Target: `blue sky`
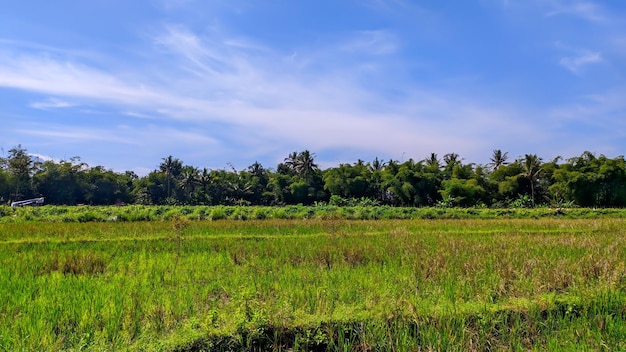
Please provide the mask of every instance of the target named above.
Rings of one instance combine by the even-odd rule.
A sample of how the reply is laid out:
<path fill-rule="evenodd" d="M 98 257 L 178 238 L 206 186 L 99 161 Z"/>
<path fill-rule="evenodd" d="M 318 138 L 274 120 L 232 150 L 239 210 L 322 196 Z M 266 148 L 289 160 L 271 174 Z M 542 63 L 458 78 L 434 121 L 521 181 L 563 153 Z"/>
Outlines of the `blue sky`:
<path fill-rule="evenodd" d="M 431 153 L 458 153 L 466 162 L 487 163 L 493 149 L 507 151 L 512 159 L 530 152 L 549 160 L 557 156 L 574 157 L 586 150 L 614 157 L 626 152 L 626 2 L 581 0 L 466 0 L 448 1 L 364 0 L 204 0 L 68 0 L 60 1 L 4 1 L 0 6 L 0 145 L 5 152 L 19 143 L 33 154 L 57 160 L 79 156 L 91 166 L 102 165 L 117 171 L 132 170 L 143 176 L 170 154 L 196 167 L 243 169 L 257 160 L 272 169 L 292 151 L 312 150 L 322 168 L 363 159 L 423 159 Z"/>

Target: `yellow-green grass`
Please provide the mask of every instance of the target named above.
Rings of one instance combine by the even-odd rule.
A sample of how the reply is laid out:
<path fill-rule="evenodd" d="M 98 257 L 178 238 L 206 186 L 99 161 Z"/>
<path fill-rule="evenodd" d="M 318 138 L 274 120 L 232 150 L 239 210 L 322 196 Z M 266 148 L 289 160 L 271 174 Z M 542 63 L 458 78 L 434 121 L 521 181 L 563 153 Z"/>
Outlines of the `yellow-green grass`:
<path fill-rule="evenodd" d="M 561 219 L 366 220 L 314 219 L 304 220 L 192 221 L 177 216 L 168 221 L 75 223 L 35 222 L 12 222 L 0 224 L 0 350 L 358 350 L 412 351 L 417 350 L 568 350 L 625 349 L 626 323 L 626 220 L 617 218 L 595 219 Z"/>

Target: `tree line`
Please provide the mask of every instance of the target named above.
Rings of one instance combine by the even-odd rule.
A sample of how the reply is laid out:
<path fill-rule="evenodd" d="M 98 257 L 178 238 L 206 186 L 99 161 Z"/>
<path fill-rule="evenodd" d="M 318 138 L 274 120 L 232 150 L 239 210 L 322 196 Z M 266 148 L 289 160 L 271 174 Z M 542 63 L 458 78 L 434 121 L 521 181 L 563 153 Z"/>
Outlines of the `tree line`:
<path fill-rule="evenodd" d="M 434 152 L 422 160 L 356 161 L 321 170 L 315 162 L 315 154 L 308 151 L 292 152 L 274 169 L 265 167 L 257 162 L 242 170 L 198 168 L 172 156 L 163 157 L 158 168 L 141 178 L 131 171 L 115 172 L 102 166 L 91 167 L 77 157 L 62 161 L 40 160 L 30 154 L 20 145 L 11 149 L 0 160 L 0 203 L 43 196 L 48 204 L 71 205 L 79 204 L 102 205 L 120 204 L 175 205 L 277 205 L 300 204 L 364 205 L 468 207 L 476 206 L 499 207 L 532 207 L 541 205 L 595 207 L 626 207 L 626 162 L 623 156 L 611 158 L 586 151 L 579 156 L 567 159 L 559 157 L 546 162 L 534 153 L 510 161 L 507 151 L 494 150 L 489 163 L 484 165 L 466 162 L 457 153 L 448 153 L 441 158 Z"/>

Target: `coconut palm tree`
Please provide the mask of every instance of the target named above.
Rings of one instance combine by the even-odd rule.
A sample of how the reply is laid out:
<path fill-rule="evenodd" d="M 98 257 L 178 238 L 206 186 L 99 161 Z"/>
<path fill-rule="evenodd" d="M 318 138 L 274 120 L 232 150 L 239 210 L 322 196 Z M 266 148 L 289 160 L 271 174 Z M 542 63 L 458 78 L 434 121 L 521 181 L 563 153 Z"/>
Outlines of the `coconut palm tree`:
<path fill-rule="evenodd" d="M 198 184 L 197 180 L 198 180 L 199 171 L 195 167 L 189 166 L 185 166 L 181 174 L 181 177 L 178 183 L 179 187 L 183 192 L 183 198 L 185 198 L 185 201 L 191 202 L 193 198 L 193 194 L 195 190 L 196 185 Z"/>
<path fill-rule="evenodd" d="M 382 171 L 385 165 L 386 164 L 377 158 L 379 157 L 376 157 L 370 165 L 370 170 L 371 172 Z"/>
<path fill-rule="evenodd" d="M 266 172 L 265 168 L 257 161 L 256 160 L 253 164 L 248 167 L 248 172 L 253 176 L 257 177 L 262 178 L 265 176 Z"/>
<path fill-rule="evenodd" d="M 423 160 L 423 161 L 425 165 L 431 172 L 436 170 L 440 170 L 441 166 L 437 153 L 431 153 L 427 158 Z"/>
<path fill-rule="evenodd" d="M 295 172 L 296 168 L 298 164 L 298 154 L 295 150 L 294 152 L 290 153 L 288 157 L 284 159 L 284 165 L 288 167 L 287 168 L 293 172 Z"/>
<path fill-rule="evenodd" d="M 201 174 L 199 171 L 196 176 L 196 183 L 200 186 L 199 199 L 201 204 L 207 204 L 210 202 L 209 187 L 211 181 L 211 177 L 209 169 L 203 168 Z"/>
<path fill-rule="evenodd" d="M 171 181 L 173 177 L 178 176 L 182 168 L 182 162 L 178 159 L 170 155 L 170 156 L 161 159 L 164 161 L 160 165 L 160 170 L 165 173 L 167 185 L 167 197 L 170 198 L 171 196 Z"/>
<path fill-rule="evenodd" d="M 296 173 L 305 179 L 309 179 L 312 174 L 319 169 L 317 164 L 314 161 L 315 154 L 311 153 L 307 150 L 305 150 L 298 155 L 297 160 L 295 167 Z"/>
<path fill-rule="evenodd" d="M 535 205 L 535 185 L 540 176 L 542 172 L 541 166 L 542 164 L 542 159 L 535 154 L 526 154 L 522 162 L 523 172 L 519 175 L 528 179 L 530 183 L 531 189 L 531 200 L 534 207 Z"/>
<path fill-rule="evenodd" d="M 446 168 L 452 168 L 458 164 L 462 160 L 459 157 L 459 155 L 455 153 L 447 153 L 449 154 L 445 154 L 443 158 L 445 163 L 446 163 Z"/>
<path fill-rule="evenodd" d="M 495 170 L 510 163 L 507 162 L 508 158 L 508 152 L 504 152 L 504 153 L 499 149 L 495 150 L 493 150 L 493 154 L 490 160 L 491 162 L 487 165 L 490 166 L 494 170 Z"/>

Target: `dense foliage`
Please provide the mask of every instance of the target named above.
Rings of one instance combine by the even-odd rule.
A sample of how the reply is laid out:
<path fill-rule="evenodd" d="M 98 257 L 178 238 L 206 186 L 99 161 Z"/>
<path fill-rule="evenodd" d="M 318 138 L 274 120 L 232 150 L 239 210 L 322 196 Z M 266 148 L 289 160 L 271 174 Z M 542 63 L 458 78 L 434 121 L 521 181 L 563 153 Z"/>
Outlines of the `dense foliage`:
<path fill-rule="evenodd" d="M 433 153 L 423 160 L 383 161 L 376 159 L 371 162 L 361 161 L 321 170 L 315 162 L 315 155 L 307 150 L 290 154 L 274 169 L 266 168 L 257 162 L 242 170 L 196 168 L 172 156 L 163 158 L 158 168 L 142 178 L 130 171 L 115 172 L 102 166 L 91 167 L 77 158 L 58 161 L 49 160 L 43 161 L 29 154 L 25 148 L 18 146 L 11 149 L 6 156 L 0 159 L 0 202 L 5 204 L 11 201 L 43 196 L 48 204 L 69 205 L 80 204 L 101 205 L 124 204 L 165 205 L 305 205 L 319 204 L 342 205 L 384 205 L 410 207 L 438 206 L 443 207 L 533 207 L 537 205 L 594 207 L 622 207 L 626 205 L 626 162 L 623 156 L 612 158 L 585 152 L 581 156 L 563 160 L 544 161 L 537 155 L 529 154 L 509 162 L 507 153 L 495 149 L 489 164 L 485 165 L 464 162 L 457 153 L 446 154 L 441 160 Z"/>
<path fill-rule="evenodd" d="M 176 218 L 197 221 L 210 220 L 381 220 L 406 220 L 429 219 L 435 220 L 464 219 L 545 219 L 549 218 L 582 219 L 626 218 L 626 208 L 581 208 L 557 209 L 545 207 L 527 208 L 465 208 L 368 206 L 359 205 L 351 206 L 318 205 L 314 206 L 294 205 L 280 206 L 204 206 L 170 205 L 149 206 L 141 205 L 113 206 L 81 206 L 47 205 L 39 207 L 13 207 L 0 205 L 0 223 L 30 223 L 61 222 L 65 223 L 78 222 L 132 222 L 169 221 Z"/>

